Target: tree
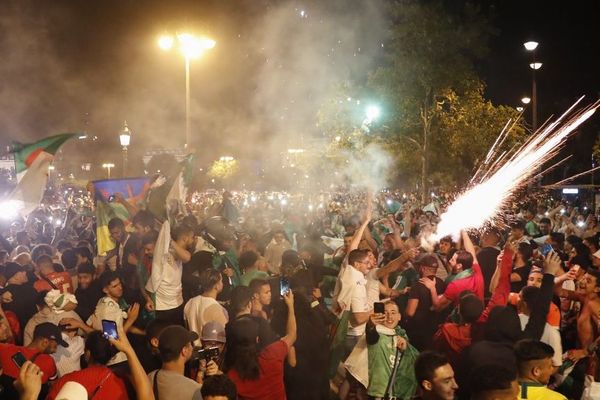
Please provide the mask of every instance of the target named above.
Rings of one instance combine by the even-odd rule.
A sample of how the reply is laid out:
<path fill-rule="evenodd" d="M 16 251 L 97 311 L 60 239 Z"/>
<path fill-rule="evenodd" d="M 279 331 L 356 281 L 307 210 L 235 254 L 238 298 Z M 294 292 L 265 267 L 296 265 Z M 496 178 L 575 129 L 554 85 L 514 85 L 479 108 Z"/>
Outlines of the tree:
<path fill-rule="evenodd" d="M 427 3 L 415 1 L 401 1 L 391 6 L 390 14 L 393 22 L 390 33 L 386 64 L 378 69 L 370 76 L 369 86 L 377 92 L 381 100 L 394 110 L 393 115 L 387 122 L 389 129 L 386 135 L 389 146 L 408 156 L 418 154 L 421 166 L 420 187 L 422 202 L 426 201 L 428 190 L 429 158 L 436 150 L 432 148 L 445 125 L 438 122 L 448 104 L 448 96 L 452 93 L 458 96 L 481 88 L 474 67 L 474 61 L 487 53 L 486 41 L 491 31 L 487 22 L 474 8 L 468 6 L 458 14 L 449 14 L 439 2 Z M 410 151 L 399 149 L 405 146 L 412 147 Z"/>

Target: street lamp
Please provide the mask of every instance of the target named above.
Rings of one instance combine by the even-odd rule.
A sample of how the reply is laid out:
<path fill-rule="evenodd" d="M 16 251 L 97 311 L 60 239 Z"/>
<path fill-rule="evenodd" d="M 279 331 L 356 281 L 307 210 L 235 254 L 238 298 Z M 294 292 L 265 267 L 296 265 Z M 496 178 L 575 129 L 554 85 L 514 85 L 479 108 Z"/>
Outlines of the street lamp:
<path fill-rule="evenodd" d="M 127 153 L 131 138 L 131 132 L 128 126 L 126 121 L 124 121 L 124 125 L 122 130 L 119 136 L 120 143 L 122 147 L 122 155 L 123 159 L 122 168 L 122 176 L 125 177 L 127 171 L 128 155 Z"/>
<path fill-rule="evenodd" d="M 185 95 L 185 147 L 187 148 L 190 144 L 190 60 L 198 58 L 207 50 L 214 48 L 216 41 L 205 37 L 198 37 L 188 33 L 180 33 L 174 37 L 171 35 L 163 35 L 158 40 L 158 45 L 162 50 L 167 51 L 171 50 L 176 43 L 183 57 L 184 55 L 185 63 L 186 90 Z"/>
<path fill-rule="evenodd" d="M 540 43 L 533 41 L 524 42 L 524 46 L 526 50 L 532 53 L 532 61 L 529 65 L 532 71 L 532 129 L 534 133 L 537 129 L 537 89 L 535 72 L 542 67 L 542 63 L 536 61 L 535 55 L 535 51 Z"/>
<path fill-rule="evenodd" d="M 523 97 L 521 100 L 522 103 L 526 105 L 530 103 L 531 102 L 531 98 L 527 97 Z"/>
<path fill-rule="evenodd" d="M 111 172 L 111 168 L 114 168 L 114 163 L 105 163 L 101 166 L 106 169 L 107 169 L 107 178 L 109 178 L 110 180 Z"/>
<path fill-rule="evenodd" d="M 516 109 L 518 112 L 522 112 L 524 109 L 525 108 L 521 106 L 517 106 L 519 107 L 516 107 Z"/>
<path fill-rule="evenodd" d="M 366 120 L 367 124 L 369 124 L 380 116 L 381 112 L 381 108 L 375 105 L 372 105 L 366 108 Z"/>
<path fill-rule="evenodd" d="M 534 41 L 529 41 L 524 43 L 524 47 L 525 47 L 527 51 L 536 51 L 534 50 L 538 47 L 539 43 Z"/>

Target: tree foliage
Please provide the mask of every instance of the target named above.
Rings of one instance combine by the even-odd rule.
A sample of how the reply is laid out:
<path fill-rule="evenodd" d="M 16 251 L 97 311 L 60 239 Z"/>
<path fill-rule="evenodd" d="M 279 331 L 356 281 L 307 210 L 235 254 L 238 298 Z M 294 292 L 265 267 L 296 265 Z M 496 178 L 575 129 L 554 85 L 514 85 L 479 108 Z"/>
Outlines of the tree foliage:
<path fill-rule="evenodd" d="M 381 142 L 394 158 L 397 184 L 417 185 L 425 195 L 428 186 L 451 186 L 466 182 L 483 158 L 508 120 L 517 116 L 516 109 L 504 106 L 496 106 L 484 98 L 484 84 L 478 77 L 474 62 L 487 54 L 487 39 L 493 32 L 487 20 L 475 8 L 467 6 L 459 11 L 448 12 L 441 2 L 397 1 L 390 8 L 390 29 L 384 63 L 369 74 L 366 91 L 376 98 L 386 111 L 382 122 L 370 132 L 368 140 Z M 330 137 L 341 137 L 341 142 L 356 132 L 356 123 L 345 122 L 348 117 L 343 100 L 349 93 L 351 86 L 347 84 L 319 115 L 319 123 L 323 130 L 331 132 Z M 505 144 L 509 147 L 523 136 L 523 130 L 518 125 L 510 134 Z"/>

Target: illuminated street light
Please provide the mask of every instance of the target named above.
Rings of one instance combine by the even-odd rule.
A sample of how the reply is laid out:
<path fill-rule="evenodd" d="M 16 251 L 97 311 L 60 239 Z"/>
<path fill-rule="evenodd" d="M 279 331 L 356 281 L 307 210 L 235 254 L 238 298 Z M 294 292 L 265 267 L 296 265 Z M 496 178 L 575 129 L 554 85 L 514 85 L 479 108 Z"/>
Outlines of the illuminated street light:
<path fill-rule="evenodd" d="M 525 109 L 521 106 L 517 106 L 519 107 L 516 107 L 516 110 L 519 112 L 521 112 Z"/>
<path fill-rule="evenodd" d="M 185 107 L 185 147 L 187 148 L 190 144 L 190 60 L 198 58 L 207 50 L 214 48 L 217 43 L 213 40 L 204 36 L 198 37 L 190 33 L 181 33 L 176 36 L 179 51 L 184 56 L 185 62 L 185 69 L 186 85 L 185 94 L 186 98 Z M 158 45 L 162 50 L 167 51 L 171 50 L 175 44 L 175 38 L 170 35 L 164 35 L 158 38 Z"/>
<path fill-rule="evenodd" d="M 381 112 L 380 107 L 379 107 L 375 105 L 372 105 L 366 108 L 366 116 L 369 123 L 375 120 L 380 117 Z"/>
<path fill-rule="evenodd" d="M 218 160 L 225 162 L 227 162 L 234 161 L 234 157 L 230 156 L 223 156 Z"/>
<path fill-rule="evenodd" d="M 532 128 L 534 132 L 537 130 L 537 86 L 535 72 L 542 67 L 542 63 L 536 61 L 536 57 L 535 52 L 538 47 L 539 43 L 534 41 L 528 41 L 523 44 L 527 51 L 531 52 L 531 62 L 529 65 L 532 70 L 532 105 L 531 109 L 532 115 Z"/>
<path fill-rule="evenodd" d="M 530 103 L 531 102 L 531 98 L 527 97 L 523 97 L 521 100 L 522 103 L 526 105 Z"/>
<path fill-rule="evenodd" d="M 107 178 L 111 179 L 110 178 L 111 174 L 111 169 L 115 167 L 115 164 L 113 163 L 105 163 L 101 166 L 105 169 L 107 169 Z"/>
<path fill-rule="evenodd" d="M 524 43 L 524 47 L 525 47 L 527 51 L 533 51 L 538 47 L 539 43 L 534 41 L 529 41 Z"/>
<path fill-rule="evenodd" d="M 538 70 L 542 67 L 542 63 L 538 62 L 533 62 L 535 63 L 530 63 L 530 68 L 534 70 Z"/>
<path fill-rule="evenodd" d="M 128 126 L 126 121 L 124 121 L 124 126 L 119 136 L 120 143 L 122 147 L 122 155 L 123 159 L 122 172 L 122 176 L 125 177 L 127 172 L 128 156 L 128 147 L 130 144 L 131 136 L 131 132 Z"/>

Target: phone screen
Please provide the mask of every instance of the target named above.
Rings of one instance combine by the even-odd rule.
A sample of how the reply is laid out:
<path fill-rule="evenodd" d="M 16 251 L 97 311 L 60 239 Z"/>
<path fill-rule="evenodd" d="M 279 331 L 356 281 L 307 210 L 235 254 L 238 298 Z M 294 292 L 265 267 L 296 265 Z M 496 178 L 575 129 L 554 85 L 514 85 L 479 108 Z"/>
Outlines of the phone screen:
<path fill-rule="evenodd" d="M 21 352 L 16 352 L 12 357 L 13 362 L 14 362 L 19 369 L 23 366 L 23 364 L 27 361 L 25 357 Z"/>
<path fill-rule="evenodd" d="M 117 330 L 117 326 L 115 321 L 106 320 L 102 320 L 102 322 L 103 336 L 108 339 L 108 338 L 117 339 L 118 337 Z"/>
<path fill-rule="evenodd" d="M 544 257 L 547 256 L 550 251 L 552 251 L 552 246 L 549 244 L 545 244 L 541 247 L 540 252 Z"/>
<path fill-rule="evenodd" d="M 283 296 L 289 292 L 290 289 L 288 280 L 289 279 L 281 277 L 283 278 L 280 278 L 280 295 Z"/>
<path fill-rule="evenodd" d="M 382 314 L 385 313 L 385 307 L 383 303 L 381 302 L 375 302 L 374 305 L 374 313 Z"/>

